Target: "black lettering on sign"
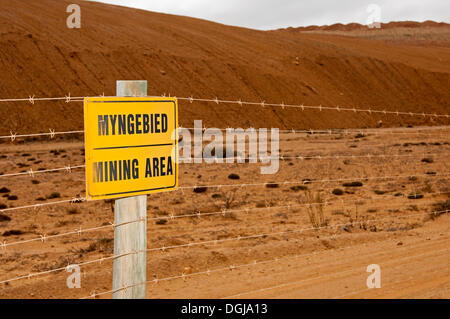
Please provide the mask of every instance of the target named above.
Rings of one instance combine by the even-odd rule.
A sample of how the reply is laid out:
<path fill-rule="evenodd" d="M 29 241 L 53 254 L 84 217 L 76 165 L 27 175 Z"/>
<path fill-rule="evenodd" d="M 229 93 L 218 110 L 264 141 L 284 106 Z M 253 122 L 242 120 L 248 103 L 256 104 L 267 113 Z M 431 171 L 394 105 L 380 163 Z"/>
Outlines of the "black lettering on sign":
<path fill-rule="evenodd" d="M 150 132 L 153 133 L 154 133 L 154 123 L 153 125 L 154 121 L 154 117 L 153 114 L 150 114 L 150 123 L 151 127 Z"/>
<path fill-rule="evenodd" d="M 133 179 L 138 179 L 139 177 L 139 169 L 138 164 L 139 164 L 137 159 L 134 159 L 132 162 L 133 175 Z"/>
<path fill-rule="evenodd" d="M 145 178 L 169 176 L 174 174 L 173 171 L 173 166 L 172 159 L 169 155 L 169 157 L 163 157 L 147 158 L 146 161 L 146 167 Z"/>
<path fill-rule="evenodd" d="M 161 157 L 160 160 L 160 175 L 162 176 L 166 176 L 165 167 L 166 167 L 165 162 L 164 164 L 166 158 L 165 157 Z"/>
<path fill-rule="evenodd" d="M 155 133 L 167 133 L 168 129 L 168 115 L 164 113 L 158 114 L 125 114 L 103 115 L 98 115 L 98 136 L 121 135 L 127 135 Z"/>
<path fill-rule="evenodd" d="M 93 165 L 93 175 L 94 183 L 103 182 L 103 163 L 101 162 L 94 162 Z"/>
<path fill-rule="evenodd" d="M 109 135 L 108 124 L 108 115 L 103 115 L 105 116 L 99 115 L 98 116 L 98 135 L 100 136 L 105 135 Z"/>
<path fill-rule="evenodd" d="M 108 180 L 108 162 L 104 162 L 104 167 L 103 165 L 104 171 L 104 177 L 106 183 Z"/>
<path fill-rule="evenodd" d="M 119 135 L 126 135 L 126 122 L 125 117 L 126 119 L 126 115 L 118 115 L 119 120 L 118 121 L 118 127 Z"/>
<path fill-rule="evenodd" d="M 112 132 L 112 135 L 115 135 L 115 130 L 116 132 L 115 128 L 116 128 L 117 115 L 110 115 L 110 119 Z"/>
<path fill-rule="evenodd" d="M 124 173 L 123 180 L 131 179 L 131 169 L 130 160 L 126 161 L 123 161 L 123 169 Z"/>
<path fill-rule="evenodd" d="M 172 163 L 172 159 L 169 155 L 167 165 L 167 175 L 173 175 Z"/>
<path fill-rule="evenodd" d="M 154 177 L 159 176 L 159 165 L 158 158 L 153 158 L 153 175 Z"/>
<path fill-rule="evenodd" d="M 140 114 L 136 114 L 136 134 L 142 134 L 141 125 L 142 125 L 141 118 L 142 115 Z"/>
<path fill-rule="evenodd" d="M 133 135 L 134 133 L 134 116 L 131 114 L 129 114 L 127 119 L 128 123 L 128 133 L 129 135 Z"/>
<path fill-rule="evenodd" d="M 162 119 L 162 132 L 165 133 L 167 132 L 168 128 L 168 119 L 167 114 L 163 114 L 161 115 Z"/>
<path fill-rule="evenodd" d="M 160 122 L 159 117 L 160 119 L 160 114 L 155 114 L 155 133 L 160 133 L 160 127 L 159 129 Z"/>
<path fill-rule="evenodd" d="M 110 161 L 109 164 L 109 174 L 110 172 L 109 179 L 111 181 L 117 181 L 117 161 Z"/>
<path fill-rule="evenodd" d="M 137 158 L 132 160 L 120 160 L 116 161 L 96 162 L 93 163 L 93 179 L 94 183 L 107 182 L 113 182 L 125 180 L 135 179 L 139 179 L 139 162 Z"/>
<path fill-rule="evenodd" d="M 143 114 L 143 132 L 144 134 L 148 134 L 150 130 L 149 119 L 149 115 L 147 114 Z"/>
<path fill-rule="evenodd" d="M 147 158 L 146 161 L 146 171 L 145 178 L 147 178 L 152 177 L 151 166 L 151 162 L 149 158 Z"/>

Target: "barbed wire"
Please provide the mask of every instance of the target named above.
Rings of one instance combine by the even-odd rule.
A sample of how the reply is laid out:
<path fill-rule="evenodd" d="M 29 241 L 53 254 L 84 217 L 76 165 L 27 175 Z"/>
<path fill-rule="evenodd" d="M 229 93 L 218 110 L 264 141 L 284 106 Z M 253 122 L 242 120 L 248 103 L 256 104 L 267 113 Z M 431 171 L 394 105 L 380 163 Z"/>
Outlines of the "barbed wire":
<path fill-rule="evenodd" d="M 179 100 L 189 101 L 190 103 L 197 102 L 212 102 L 216 104 L 233 104 L 241 106 L 246 105 L 266 107 L 272 107 L 291 108 L 300 109 L 303 111 L 306 109 L 312 109 L 321 111 L 326 110 L 354 112 L 354 113 L 361 112 L 370 114 L 374 113 L 387 115 L 387 114 L 400 116 L 399 115 L 417 116 L 424 117 L 442 117 L 449 118 L 450 116 L 447 114 L 438 114 L 407 112 L 400 111 L 396 110 L 397 111 L 380 110 L 364 109 L 336 106 L 334 107 L 318 105 L 291 104 L 279 103 L 281 104 L 271 103 L 267 103 L 264 101 L 258 102 L 254 102 L 242 101 L 242 99 L 236 100 L 221 100 L 217 98 L 213 99 L 187 97 L 177 97 L 175 96 L 173 97 Z"/>
<path fill-rule="evenodd" d="M 368 129 L 324 129 L 320 130 L 306 129 L 280 129 L 278 133 L 306 134 L 311 135 L 341 135 L 364 134 L 386 135 L 393 134 L 403 134 L 407 135 L 416 134 L 430 135 L 431 133 L 441 134 L 435 131 L 450 129 L 447 127 L 421 127 L 419 128 L 411 128 L 410 131 L 400 131 L 397 129 L 387 129 L 383 128 L 378 130 Z M 49 132 L 38 133 L 22 134 L 15 133 L 11 131 L 10 135 L 0 136 L 0 139 L 11 139 L 13 142 L 16 138 L 49 136 L 53 139 L 56 135 L 73 134 L 80 134 L 86 132 L 83 130 L 78 130 L 57 132 L 53 129 L 49 129 Z M 179 127 L 178 129 L 194 130 L 199 128 L 192 128 Z M 249 127 L 241 129 L 245 131 L 251 129 L 256 129 L 258 128 Z M 227 131 L 227 128 L 214 128 L 223 131 Z M 205 131 L 207 128 L 203 126 L 202 131 Z M 427 131 L 429 132 L 421 132 L 421 130 Z M 245 132 L 241 133 L 245 135 Z"/>
<path fill-rule="evenodd" d="M 83 133 L 84 135 L 84 130 L 79 130 L 67 131 L 57 132 L 53 129 L 50 129 L 48 133 L 40 133 L 22 134 L 18 134 L 11 131 L 9 135 L 0 136 L 0 139 L 11 139 L 11 141 L 15 141 L 17 138 L 32 137 L 46 136 L 50 136 L 51 139 L 58 135 L 79 134 Z"/>
<path fill-rule="evenodd" d="M 16 210 L 31 208 L 37 209 L 38 208 L 44 206 L 54 205 L 68 203 L 79 203 L 87 201 L 87 197 L 73 197 L 75 198 L 64 200 L 56 201 L 45 203 L 34 204 L 22 206 L 0 209 L 0 212 L 4 212 Z"/>
<path fill-rule="evenodd" d="M 310 179 L 297 181 L 278 181 L 259 183 L 228 184 L 199 185 L 189 186 L 181 186 L 174 190 L 184 192 L 185 189 L 212 188 L 216 188 L 241 187 L 255 187 L 272 185 L 276 184 L 281 185 L 300 184 L 323 183 L 355 181 L 363 180 L 362 181 L 376 180 L 417 177 L 427 177 L 431 178 L 449 176 L 450 172 L 445 174 L 420 174 L 398 175 L 390 176 L 368 177 L 357 177 L 337 179 L 314 180 Z M 31 208 L 37 208 L 43 206 L 53 205 L 65 203 L 77 203 L 87 201 L 87 197 L 81 197 L 46 203 L 33 204 L 29 205 L 0 209 L 0 213 L 10 211 Z"/>
<path fill-rule="evenodd" d="M 330 155 L 298 156 L 283 155 L 273 156 L 259 156 L 259 159 L 264 162 L 266 160 L 272 160 L 277 159 L 283 161 L 291 159 L 306 160 L 317 160 L 338 159 L 342 159 L 349 158 L 353 159 L 362 158 L 366 159 L 377 158 L 414 157 L 439 156 L 445 156 L 450 155 L 450 153 L 432 153 L 410 154 L 371 154 L 369 153 L 365 155 Z M 186 160 L 193 160 L 195 165 L 195 161 L 204 160 L 209 160 L 214 159 L 215 161 L 230 160 L 257 160 L 257 157 L 236 156 L 232 157 L 227 157 L 225 154 L 223 157 L 219 157 L 215 156 L 198 158 L 192 157 L 181 157 L 179 162 L 186 164 Z"/>
<path fill-rule="evenodd" d="M 436 175 L 422 174 L 399 175 L 391 176 L 367 177 L 357 177 L 337 179 L 333 179 L 317 180 L 307 179 L 307 183 L 305 180 L 297 181 L 286 181 L 278 182 L 278 181 L 259 183 L 235 184 L 224 184 L 208 185 L 186 186 L 180 186 L 177 190 L 191 189 L 200 188 L 211 188 L 234 187 L 241 187 L 264 186 L 278 184 L 278 185 L 301 184 L 319 183 L 336 182 L 357 181 L 361 180 L 364 181 L 373 180 L 394 179 L 399 178 L 422 177 L 438 177 L 449 176 L 450 172 L 445 174 L 434 174 Z"/>
<path fill-rule="evenodd" d="M 122 287 L 112 290 L 110 290 L 98 293 L 94 293 L 89 296 L 83 297 L 79 299 L 88 299 L 107 294 L 115 293 L 124 290 L 139 286 L 144 285 L 148 283 L 152 283 L 156 284 L 160 282 L 169 281 L 173 280 L 180 279 L 186 280 L 187 278 L 202 275 L 210 275 L 213 273 L 225 271 L 234 270 L 241 268 L 249 267 L 266 264 L 277 262 L 282 260 L 297 259 L 303 257 L 312 256 L 316 256 L 325 253 L 329 253 L 329 251 L 323 251 L 319 252 L 314 252 L 303 254 L 291 256 L 286 256 L 278 258 L 271 259 L 259 261 L 254 261 L 250 263 L 243 264 L 237 265 L 232 265 L 211 270 L 202 271 L 188 274 L 182 273 L 181 275 L 177 275 L 163 278 L 158 278 L 135 284 Z M 339 248 L 339 250 L 343 250 L 356 247 L 354 246 L 346 246 L 348 247 Z M 231 297 L 220 298 L 223 299 L 227 299 L 232 297 Z M 385 254 L 384 250 L 383 252 L 377 254 Z M 407 249 L 403 246 L 403 250 Z M 364 247 L 368 244 L 363 244 Z"/>
<path fill-rule="evenodd" d="M 4 174 L 0 175 L 0 178 L 5 177 L 11 177 L 15 176 L 30 175 L 28 176 L 33 177 L 37 174 L 55 172 L 61 171 L 65 171 L 69 173 L 74 169 L 85 168 L 85 165 L 76 165 L 74 166 L 68 165 L 61 168 L 36 170 L 35 172 L 31 167 L 28 171 L 25 172 L 13 173 Z"/>
<path fill-rule="evenodd" d="M 380 110 L 364 109 L 352 107 L 333 106 L 311 105 L 298 104 L 272 103 L 267 103 L 264 101 L 258 102 L 242 101 L 242 99 L 230 100 L 223 100 L 218 98 L 210 99 L 206 98 L 182 97 L 172 96 L 181 101 L 188 101 L 192 104 L 194 102 L 211 102 L 217 104 L 232 104 L 241 106 L 245 105 L 267 107 L 281 107 L 282 109 L 289 108 L 300 109 L 303 111 L 306 109 L 310 109 L 322 111 L 327 110 L 350 112 L 358 113 L 359 112 L 371 114 L 398 115 L 416 116 L 425 117 L 441 117 L 450 118 L 449 114 L 435 114 L 422 112 L 422 113 L 412 112 Z M 33 105 L 37 101 L 58 101 L 63 100 L 67 103 L 74 102 L 83 102 L 86 97 L 71 97 L 69 92 L 69 94 L 63 97 L 46 97 L 40 98 L 33 95 L 26 98 L 8 98 L 0 99 L 0 102 L 28 102 Z M 150 97 L 160 97 L 158 96 L 147 96 Z M 165 98 L 165 94 L 161 96 Z M 104 94 L 100 97 L 105 97 Z"/>
<path fill-rule="evenodd" d="M 148 252 L 161 251 L 165 252 L 167 250 L 197 246 L 206 245 L 215 245 L 219 243 L 223 243 L 228 242 L 245 240 L 249 239 L 264 238 L 271 236 L 276 236 L 290 234 L 299 233 L 310 230 L 331 229 L 333 228 L 364 223 L 368 223 L 385 219 L 393 217 L 391 216 L 383 218 L 352 222 L 348 222 L 339 224 L 323 226 L 313 227 L 304 228 L 296 230 L 291 230 L 279 232 L 265 233 L 261 234 L 244 236 L 240 236 L 232 238 L 219 239 L 206 241 L 194 242 L 178 245 L 164 246 L 155 248 L 151 248 L 144 250 Z M 441 211 L 437 211 L 425 213 L 421 213 L 408 215 L 408 217 L 430 214 L 441 214 L 448 213 L 450 210 L 445 210 Z"/>
<path fill-rule="evenodd" d="M 35 95 L 32 95 L 27 98 L 6 98 L 0 99 L 0 102 L 28 102 L 33 105 L 34 105 L 36 101 L 65 101 L 66 103 L 75 102 L 83 102 L 85 97 L 71 97 L 70 93 L 67 93 L 69 94 L 63 97 L 35 97 Z"/>
<path fill-rule="evenodd" d="M 232 213 L 241 213 L 245 212 L 247 214 L 251 211 L 260 210 L 264 210 L 287 209 L 288 211 L 300 207 L 308 207 L 317 205 L 330 206 L 334 204 L 342 205 L 361 202 L 363 199 L 358 199 L 354 200 L 325 201 L 295 204 L 272 206 L 266 204 L 266 207 L 257 207 L 238 209 L 224 209 L 214 212 L 202 213 L 197 211 L 190 214 L 175 215 L 173 213 L 167 216 L 157 217 L 149 217 L 142 219 L 134 220 L 119 224 L 115 224 L 111 222 L 107 225 L 102 225 L 90 228 L 81 228 L 69 232 L 53 235 L 46 235 L 49 231 L 43 233 L 35 238 L 8 243 L 7 241 L 0 242 L 0 247 L 4 250 L 8 247 L 35 242 L 40 242 L 45 243 L 49 240 L 66 236 L 75 235 L 81 236 L 84 233 L 101 230 L 109 228 L 115 228 L 123 225 L 135 223 L 164 220 L 172 220 L 184 218 L 198 218 L 216 216 L 220 215 L 225 216 Z M 450 194 L 450 192 L 437 192 L 426 194 L 432 196 Z M 390 203 L 390 206 L 402 206 L 406 203 Z M 379 201 L 381 198 L 371 198 L 363 200 Z"/>
<path fill-rule="evenodd" d="M 295 159 L 304 161 L 308 160 L 349 159 L 360 159 L 383 158 L 411 158 L 418 157 L 437 156 L 441 157 L 450 155 L 450 153 L 432 153 L 410 154 L 373 154 L 369 153 L 365 155 L 332 155 L 296 156 L 283 155 L 275 156 L 258 156 L 261 161 L 275 160 L 286 161 Z M 239 156 L 227 157 L 226 155 L 223 157 L 219 157 L 215 156 L 198 158 L 194 157 L 180 157 L 179 162 L 182 164 L 198 164 L 199 159 L 206 163 L 210 160 L 214 160 L 214 162 L 218 162 L 230 160 L 244 161 L 248 161 L 248 163 L 257 163 L 258 157 L 247 156 Z M 25 172 L 1 174 L 0 178 L 5 177 L 10 177 L 28 175 L 33 178 L 36 174 L 56 172 L 59 171 L 65 171 L 69 174 L 72 169 L 86 168 L 86 165 L 82 164 L 73 166 L 69 165 L 64 167 L 51 169 L 42 169 L 34 171 L 32 168 Z"/>
<path fill-rule="evenodd" d="M 160 251 L 164 252 L 172 249 L 215 244 L 236 241 L 259 238 L 265 238 L 269 236 L 284 235 L 288 234 L 299 233 L 310 230 L 330 229 L 350 225 L 355 225 L 383 220 L 388 218 L 392 218 L 392 216 L 388 217 L 361 221 L 355 221 L 339 224 L 315 227 L 311 227 L 295 230 L 291 230 L 280 232 L 268 233 L 246 236 L 239 236 L 234 238 L 230 238 L 213 240 L 196 242 L 178 245 L 167 246 L 167 247 L 150 248 L 143 250 L 139 250 L 101 258 L 79 263 L 76 265 L 81 266 L 96 263 L 132 255 L 140 254 L 145 252 Z M 27 279 L 55 272 L 58 272 L 66 269 L 66 267 L 57 267 L 59 268 L 51 269 L 46 271 L 28 274 L 1 281 L 0 284 L 4 284 L 23 279 Z M 424 213 L 413 214 L 409 214 L 408 217 L 430 214 L 441 214 L 448 213 L 450 210 L 444 210 L 440 211 L 436 211 Z"/>

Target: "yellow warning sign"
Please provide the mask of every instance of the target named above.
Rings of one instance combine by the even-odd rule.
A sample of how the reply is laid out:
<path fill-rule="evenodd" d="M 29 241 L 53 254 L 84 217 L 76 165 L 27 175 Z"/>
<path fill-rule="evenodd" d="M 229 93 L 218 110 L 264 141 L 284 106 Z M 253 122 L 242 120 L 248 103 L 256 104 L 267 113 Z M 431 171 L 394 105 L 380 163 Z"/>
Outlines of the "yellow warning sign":
<path fill-rule="evenodd" d="M 118 97 L 101 97 L 99 98 L 85 98 L 84 105 L 85 142 L 87 199 L 92 200 L 133 196 L 172 190 L 178 186 L 178 131 L 177 102 L 176 98 Z"/>

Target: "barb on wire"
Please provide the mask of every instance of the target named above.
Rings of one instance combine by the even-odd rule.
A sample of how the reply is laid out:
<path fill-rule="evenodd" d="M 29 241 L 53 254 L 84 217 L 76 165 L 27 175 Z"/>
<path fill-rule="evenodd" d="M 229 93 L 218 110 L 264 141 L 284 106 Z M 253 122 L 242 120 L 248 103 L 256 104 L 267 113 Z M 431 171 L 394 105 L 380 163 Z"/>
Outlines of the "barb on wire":
<path fill-rule="evenodd" d="M 34 105 L 36 101 L 65 101 L 66 103 L 75 102 L 82 102 L 84 99 L 84 97 L 71 97 L 69 92 L 66 96 L 62 97 L 35 97 L 35 95 L 31 95 L 27 98 L 6 98 L 0 99 L 0 102 L 28 102 L 33 105 Z"/>
<path fill-rule="evenodd" d="M 242 99 L 236 100 L 221 100 L 216 97 L 215 99 L 184 97 L 177 97 L 178 100 L 182 100 L 202 102 L 213 102 L 217 104 L 236 104 L 241 106 L 243 105 L 260 106 L 264 107 L 267 106 L 274 107 L 291 108 L 302 109 L 303 112 L 306 109 L 318 109 L 319 111 L 326 110 L 331 110 L 340 112 L 343 111 L 348 111 L 356 113 L 358 112 L 371 114 L 376 113 L 385 115 L 389 114 L 414 116 L 427 117 L 437 117 L 450 118 L 450 115 L 446 114 L 438 114 L 424 113 L 406 112 L 395 110 L 397 111 L 387 111 L 386 109 L 382 110 L 363 109 L 352 107 L 330 106 L 326 107 L 321 105 L 287 104 L 283 103 L 279 104 L 275 103 L 255 102 L 242 101 Z"/>
<path fill-rule="evenodd" d="M 85 165 L 80 165 L 72 166 L 68 165 L 62 168 L 49 169 L 33 171 L 32 167 L 31 169 L 26 172 L 13 173 L 0 175 L 0 178 L 5 177 L 9 177 L 25 175 L 30 175 L 32 178 L 36 174 L 46 173 L 60 171 L 65 171 L 69 173 L 74 169 L 85 168 Z"/>
<path fill-rule="evenodd" d="M 68 203 L 80 203 L 86 201 L 87 199 L 83 197 L 79 197 L 81 198 L 72 198 L 72 199 L 56 201 L 45 203 L 34 204 L 22 206 L 0 209 L 0 212 L 4 212 L 16 210 L 31 208 L 35 209 L 40 207 L 54 205 Z"/>
<path fill-rule="evenodd" d="M 0 136 L 0 139 L 11 139 L 11 141 L 13 141 L 17 138 L 34 137 L 44 136 L 48 136 L 52 139 L 57 135 L 75 134 L 79 134 L 84 133 L 84 130 L 78 130 L 61 132 L 57 132 L 53 129 L 49 129 L 49 132 L 43 133 L 20 134 L 15 133 L 12 131 L 10 132 L 11 134 L 7 136 Z"/>

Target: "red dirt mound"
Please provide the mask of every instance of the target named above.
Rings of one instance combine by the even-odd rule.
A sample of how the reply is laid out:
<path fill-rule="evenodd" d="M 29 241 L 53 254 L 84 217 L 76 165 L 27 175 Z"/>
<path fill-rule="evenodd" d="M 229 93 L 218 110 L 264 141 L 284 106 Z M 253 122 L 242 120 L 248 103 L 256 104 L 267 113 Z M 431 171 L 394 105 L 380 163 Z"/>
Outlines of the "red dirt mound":
<path fill-rule="evenodd" d="M 282 30 L 266 32 L 228 26 L 192 18 L 162 14 L 78 0 L 82 10 L 82 29 L 70 29 L 66 27 L 67 5 L 78 1 L 46 0 L 0 0 L 0 98 L 63 96 L 70 92 L 71 96 L 115 95 L 115 80 L 144 79 L 149 80 L 149 94 L 216 98 L 310 105 L 339 106 L 434 113 L 450 113 L 450 54 L 449 41 L 441 39 L 438 46 L 432 42 L 422 45 L 406 42 L 391 42 L 379 39 L 328 34 L 315 34 Z M 418 117 L 378 115 L 329 111 L 305 111 L 255 106 L 246 107 L 182 102 L 180 106 L 180 124 L 191 127 L 194 119 L 203 119 L 206 126 L 226 127 L 251 126 L 291 128 L 374 127 L 381 119 L 385 125 L 448 124 L 449 120 L 444 118 L 439 120 Z M 83 128 L 81 103 L 37 102 L 33 106 L 29 103 L 1 103 L 0 116 L 3 121 L 0 132 L 9 134 L 10 130 L 22 133 L 45 131 L 51 128 L 63 131 Z M 448 27 L 440 27 L 443 33 L 448 32 Z"/>

